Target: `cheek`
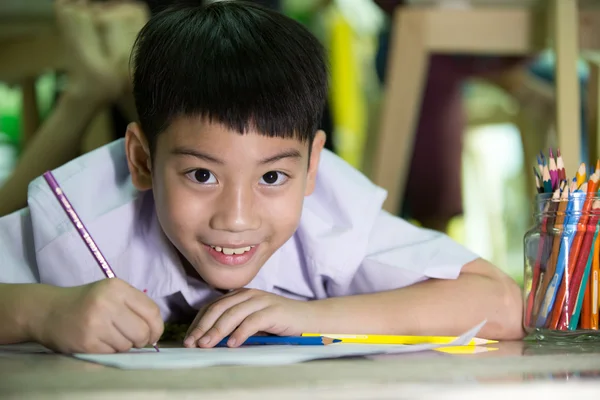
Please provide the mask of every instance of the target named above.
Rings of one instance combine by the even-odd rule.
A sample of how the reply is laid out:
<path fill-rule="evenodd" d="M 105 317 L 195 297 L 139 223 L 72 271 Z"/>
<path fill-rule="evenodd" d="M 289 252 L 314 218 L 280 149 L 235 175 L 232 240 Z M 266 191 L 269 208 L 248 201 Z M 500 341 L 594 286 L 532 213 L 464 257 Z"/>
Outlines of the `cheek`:
<path fill-rule="evenodd" d="M 183 182 L 181 177 L 166 175 L 156 180 L 155 191 L 155 199 L 158 216 L 164 231 L 171 240 L 175 242 L 181 242 L 189 233 L 193 233 L 195 227 L 199 225 L 202 215 L 199 211 L 203 208 L 199 196 L 194 196 L 193 191 Z"/>
<path fill-rule="evenodd" d="M 297 228 L 302 211 L 304 196 L 303 194 L 304 190 L 304 185 L 297 185 L 282 195 L 267 199 L 263 205 L 264 209 L 267 211 L 266 216 L 269 220 L 269 224 L 277 229 L 274 230 L 279 234 L 291 236 Z"/>

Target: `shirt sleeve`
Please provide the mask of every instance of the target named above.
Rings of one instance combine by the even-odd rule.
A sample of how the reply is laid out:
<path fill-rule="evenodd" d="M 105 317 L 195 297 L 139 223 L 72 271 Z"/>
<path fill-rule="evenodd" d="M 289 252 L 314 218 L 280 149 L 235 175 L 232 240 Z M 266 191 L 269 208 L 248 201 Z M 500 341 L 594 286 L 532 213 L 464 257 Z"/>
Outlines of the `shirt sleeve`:
<path fill-rule="evenodd" d="M 348 284 L 331 283 L 328 290 L 330 296 L 340 296 L 371 293 L 402 288 L 430 278 L 445 279 L 456 279 L 464 265 L 478 258 L 478 256 L 442 233 L 417 227 L 382 210 L 377 217 L 369 236 L 366 255 L 352 278 L 347 280 Z"/>
<path fill-rule="evenodd" d="M 31 218 L 28 207 L 16 212 L 0 218 L 0 283 L 39 283 L 40 281 L 35 255 L 34 238 Z"/>

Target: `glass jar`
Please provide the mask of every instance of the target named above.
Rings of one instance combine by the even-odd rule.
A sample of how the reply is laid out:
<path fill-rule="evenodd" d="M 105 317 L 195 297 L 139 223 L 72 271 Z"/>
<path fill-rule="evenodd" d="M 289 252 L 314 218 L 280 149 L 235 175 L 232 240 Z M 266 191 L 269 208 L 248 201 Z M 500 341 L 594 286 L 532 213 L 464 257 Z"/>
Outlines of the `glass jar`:
<path fill-rule="evenodd" d="M 598 311 L 598 296 L 600 265 L 600 237 L 599 233 L 600 199 L 597 193 L 588 194 L 582 191 L 569 192 L 565 190 L 561 195 L 558 190 L 553 193 L 538 194 L 536 198 L 534 227 L 524 235 L 524 325 L 526 332 L 536 339 L 544 339 L 552 337 L 581 339 L 585 340 L 600 339 Z"/>

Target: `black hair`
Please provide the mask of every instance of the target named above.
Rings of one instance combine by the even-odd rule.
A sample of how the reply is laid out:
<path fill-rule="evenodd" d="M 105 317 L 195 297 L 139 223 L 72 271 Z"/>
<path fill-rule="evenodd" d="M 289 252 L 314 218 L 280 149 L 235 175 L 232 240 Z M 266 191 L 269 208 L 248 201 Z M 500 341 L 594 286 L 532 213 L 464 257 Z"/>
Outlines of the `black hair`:
<path fill-rule="evenodd" d="M 206 5 L 177 4 L 154 15 L 140 32 L 133 49 L 133 91 L 140 124 L 153 151 L 157 137 L 176 118 L 182 116 L 200 116 L 212 122 L 218 122 L 242 134 L 253 128 L 263 135 L 274 137 L 294 138 L 311 143 L 321 119 L 328 91 L 328 74 L 324 49 L 317 39 L 299 23 L 277 12 L 253 4 L 236 1 L 220 1 Z"/>

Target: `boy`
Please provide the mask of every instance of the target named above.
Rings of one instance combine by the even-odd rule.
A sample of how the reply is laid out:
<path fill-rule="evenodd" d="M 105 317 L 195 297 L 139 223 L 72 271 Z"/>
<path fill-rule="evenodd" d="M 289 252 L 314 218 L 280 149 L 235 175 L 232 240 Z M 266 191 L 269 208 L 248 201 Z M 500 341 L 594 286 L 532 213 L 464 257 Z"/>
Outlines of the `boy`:
<path fill-rule="evenodd" d="M 53 172 L 120 279 L 105 279 L 42 178 L 29 185 L 29 208 L 0 219 L 0 276 L 0 344 L 33 340 L 61 352 L 112 352 L 150 345 L 160 338 L 164 321 L 193 321 L 184 344 L 189 347 L 211 347 L 230 334 L 229 346 L 237 346 L 257 331 L 289 336 L 312 332 L 455 335 L 485 319 L 489 320 L 480 335 L 499 339 L 521 338 L 522 302 L 518 286 L 496 268 L 440 234 L 415 227 L 380 210 L 386 193 L 332 154 L 322 150 L 326 134 L 316 130 L 327 93 L 327 74 L 323 47 L 302 26 L 280 14 L 241 2 L 218 2 L 205 7 L 183 6 L 155 15 L 141 31 L 134 50 L 134 94 L 140 122 L 129 125 L 124 142 L 120 140 L 58 168 Z"/>

